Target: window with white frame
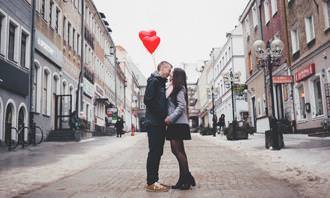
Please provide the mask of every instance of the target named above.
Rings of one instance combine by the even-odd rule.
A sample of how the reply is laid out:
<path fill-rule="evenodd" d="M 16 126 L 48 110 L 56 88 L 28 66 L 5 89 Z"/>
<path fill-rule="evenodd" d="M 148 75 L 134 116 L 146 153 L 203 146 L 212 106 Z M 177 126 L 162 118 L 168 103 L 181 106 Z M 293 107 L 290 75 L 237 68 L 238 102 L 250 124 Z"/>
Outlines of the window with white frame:
<path fill-rule="evenodd" d="M 265 22 L 267 25 L 270 20 L 270 9 L 269 0 L 265 0 L 264 3 L 264 10 L 265 18 Z"/>
<path fill-rule="evenodd" d="M 314 25 L 314 21 L 313 16 L 309 16 L 305 18 L 305 25 L 306 37 L 307 43 L 311 42 L 315 37 Z"/>
<path fill-rule="evenodd" d="M 321 82 L 320 77 L 317 77 L 317 78 L 313 80 L 313 86 L 314 96 L 315 102 L 314 100 L 315 112 L 315 116 L 319 116 L 324 114 L 323 105 L 322 93 L 321 86 Z"/>
<path fill-rule="evenodd" d="M 271 5 L 272 13 L 273 17 L 277 12 L 278 11 L 277 0 L 271 0 Z"/>
<path fill-rule="evenodd" d="M 49 19 L 50 27 L 53 28 L 55 27 L 55 21 L 52 21 L 55 19 L 54 12 L 53 12 L 55 7 L 54 4 L 55 3 L 51 0 L 50 0 L 49 9 L 49 14 L 48 12 L 49 16 Z"/>
<path fill-rule="evenodd" d="M 67 23 L 68 23 L 66 18 L 64 15 L 63 20 L 63 37 L 64 41 L 67 41 Z"/>
<path fill-rule="evenodd" d="M 294 54 L 300 50 L 299 41 L 299 37 L 298 30 L 296 29 L 292 30 L 291 31 L 291 38 L 292 50 L 292 54 Z"/>
<path fill-rule="evenodd" d="M 21 37 L 20 60 L 20 65 L 23 67 L 28 67 L 29 65 L 29 48 L 30 44 L 29 39 L 30 39 L 29 34 L 25 31 L 22 30 Z"/>
<path fill-rule="evenodd" d="M 299 107 L 299 118 L 302 119 L 306 119 L 305 103 L 305 95 L 304 86 L 302 85 L 297 88 L 298 89 Z"/>
<path fill-rule="evenodd" d="M 255 4 L 252 9 L 253 21 L 253 27 L 257 27 L 258 25 L 258 16 L 257 9 L 257 5 Z"/>
<path fill-rule="evenodd" d="M 60 25 L 60 14 L 61 12 L 59 8 L 57 7 L 56 6 L 55 13 L 55 18 L 54 22 L 55 22 L 54 26 L 55 32 L 59 34 L 60 33 L 59 29 Z"/>
<path fill-rule="evenodd" d="M 41 0 L 40 11 L 41 16 L 45 19 L 46 19 L 46 0 Z"/>
<path fill-rule="evenodd" d="M 81 44 L 80 40 L 80 36 L 81 35 L 77 34 L 77 54 L 80 55 L 81 55 L 81 49 L 80 48 Z"/>
<path fill-rule="evenodd" d="M 34 112 L 37 112 L 37 108 L 39 95 L 38 94 L 38 76 L 40 69 L 37 65 L 35 65 L 33 71 L 33 94 L 32 98 L 33 96 L 32 108 Z"/>
<path fill-rule="evenodd" d="M 75 35 L 76 37 L 76 32 L 75 28 L 73 28 L 72 39 L 72 45 L 73 43 L 72 47 L 73 45 L 73 49 L 76 53 L 76 42 Z"/>
<path fill-rule="evenodd" d="M 4 46 L 6 46 L 5 42 L 6 44 L 6 15 L 0 11 L 0 54 L 4 56 L 5 54 L 6 47 Z"/>
<path fill-rule="evenodd" d="M 15 62 L 18 62 L 18 42 L 19 34 L 18 36 L 19 29 L 19 25 L 14 22 L 10 20 L 9 24 L 8 37 L 8 49 L 7 47 L 8 55 L 8 59 Z"/>
<path fill-rule="evenodd" d="M 323 1 L 323 9 L 324 15 L 325 25 L 325 29 L 326 29 L 330 28 L 330 2 L 329 0 L 327 1 Z"/>
<path fill-rule="evenodd" d="M 67 34 L 68 39 L 67 39 L 69 47 L 70 46 L 72 46 L 71 35 L 71 23 L 69 22 L 68 21 Z"/>
<path fill-rule="evenodd" d="M 50 82 L 49 84 L 50 78 L 50 73 L 49 71 L 45 69 L 43 75 L 44 75 L 43 78 L 43 96 L 42 96 L 43 98 L 42 103 L 43 101 L 43 106 L 42 111 L 44 115 L 49 115 L 48 108 L 49 103 L 50 101 L 48 96 L 49 94 L 49 90 L 50 92 L 49 88 Z"/>

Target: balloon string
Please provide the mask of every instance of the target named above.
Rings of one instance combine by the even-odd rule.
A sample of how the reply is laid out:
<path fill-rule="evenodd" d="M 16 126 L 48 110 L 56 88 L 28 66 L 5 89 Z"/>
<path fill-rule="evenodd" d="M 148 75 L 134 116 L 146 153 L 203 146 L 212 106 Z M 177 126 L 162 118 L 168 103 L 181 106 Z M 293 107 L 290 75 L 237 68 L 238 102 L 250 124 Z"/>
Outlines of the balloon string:
<path fill-rule="evenodd" d="M 155 56 L 156 55 L 152 54 L 153 61 L 155 69 L 156 70 L 157 70 L 156 63 Z"/>

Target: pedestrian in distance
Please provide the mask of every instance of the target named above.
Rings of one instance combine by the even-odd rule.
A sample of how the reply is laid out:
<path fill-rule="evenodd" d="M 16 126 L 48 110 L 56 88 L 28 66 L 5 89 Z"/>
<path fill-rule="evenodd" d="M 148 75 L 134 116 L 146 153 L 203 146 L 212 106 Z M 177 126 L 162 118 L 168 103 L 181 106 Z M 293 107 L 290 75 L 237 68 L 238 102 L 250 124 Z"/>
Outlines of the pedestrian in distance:
<path fill-rule="evenodd" d="M 120 137 L 120 139 L 123 133 L 124 122 L 122 118 L 120 117 L 119 117 L 115 125 L 116 129 L 117 137 Z"/>
<path fill-rule="evenodd" d="M 184 70 L 180 68 L 175 68 L 171 76 L 171 86 L 169 86 L 167 94 L 168 110 L 168 115 L 165 120 L 167 127 L 166 135 L 166 139 L 170 141 L 171 149 L 177 160 L 179 165 L 179 178 L 176 184 L 172 186 L 172 189 L 177 189 L 186 190 L 191 188 L 191 186 L 195 186 L 196 184 L 194 177 L 190 174 L 187 156 L 185 150 L 184 144 L 184 140 L 191 140 L 191 136 L 190 131 L 188 117 L 188 110 L 187 79 L 186 74 Z"/>
<path fill-rule="evenodd" d="M 147 184 L 145 187 L 146 191 L 151 192 L 166 192 L 169 190 L 169 186 L 159 182 L 159 168 L 161 157 L 163 153 L 164 144 L 165 140 L 165 133 L 166 129 L 165 120 L 168 110 L 166 96 L 166 87 L 167 79 L 172 71 L 172 66 L 168 61 L 164 61 L 159 63 L 157 67 L 157 71 L 151 74 L 152 75 L 148 78 L 144 98 L 144 103 L 146 106 L 146 113 L 145 122 L 148 138 L 148 142 L 149 150 L 147 160 Z"/>
<path fill-rule="evenodd" d="M 221 115 L 217 124 L 218 124 L 219 128 L 219 134 L 221 130 L 224 130 L 225 126 L 225 116 L 226 115 L 222 114 Z"/>

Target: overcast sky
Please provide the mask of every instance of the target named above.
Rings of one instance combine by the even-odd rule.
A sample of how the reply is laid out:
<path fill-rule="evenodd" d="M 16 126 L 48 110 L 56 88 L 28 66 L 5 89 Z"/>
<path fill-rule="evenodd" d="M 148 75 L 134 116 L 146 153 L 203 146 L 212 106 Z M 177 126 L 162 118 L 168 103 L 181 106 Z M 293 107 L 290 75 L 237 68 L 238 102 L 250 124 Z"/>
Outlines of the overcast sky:
<path fill-rule="evenodd" d="M 138 36 L 139 31 L 153 29 L 161 39 L 161 43 L 155 53 L 156 61 L 166 60 L 172 63 L 173 65 L 182 67 L 182 63 L 198 63 L 204 60 L 208 59 L 212 47 L 219 47 L 224 44 L 226 32 L 231 31 L 239 23 L 238 20 L 249 0 L 234 0 L 230 1 L 224 0 L 94 0 L 98 10 L 105 13 L 110 26 L 113 31 L 112 36 L 116 45 L 121 45 L 127 50 L 131 58 L 138 66 L 147 78 L 154 69 L 152 57 L 144 47 Z M 197 75 L 189 71 L 188 78 L 195 79 Z M 195 67 L 188 70 L 193 72 Z"/>

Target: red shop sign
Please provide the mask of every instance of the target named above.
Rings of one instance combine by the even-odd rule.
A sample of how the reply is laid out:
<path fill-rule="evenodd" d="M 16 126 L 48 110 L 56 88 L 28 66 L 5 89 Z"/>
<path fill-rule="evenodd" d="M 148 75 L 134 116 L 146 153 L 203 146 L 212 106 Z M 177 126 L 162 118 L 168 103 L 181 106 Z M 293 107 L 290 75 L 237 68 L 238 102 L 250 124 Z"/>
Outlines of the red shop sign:
<path fill-rule="evenodd" d="M 309 65 L 303 69 L 299 70 L 295 75 L 295 78 L 296 82 L 299 82 L 306 79 L 307 78 L 315 74 L 315 64 L 313 63 Z"/>
<path fill-rule="evenodd" d="M 282 75 L 280 76 L 273 76 L 273 83 L 276 84 L 285 84 L 292 83 L 293 79 L 293 77 L 289 75 Z"/>

